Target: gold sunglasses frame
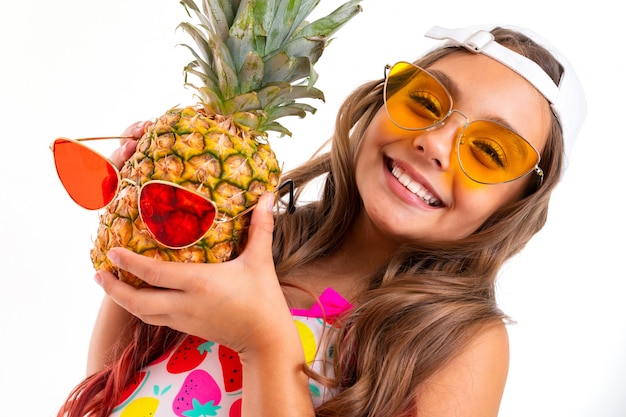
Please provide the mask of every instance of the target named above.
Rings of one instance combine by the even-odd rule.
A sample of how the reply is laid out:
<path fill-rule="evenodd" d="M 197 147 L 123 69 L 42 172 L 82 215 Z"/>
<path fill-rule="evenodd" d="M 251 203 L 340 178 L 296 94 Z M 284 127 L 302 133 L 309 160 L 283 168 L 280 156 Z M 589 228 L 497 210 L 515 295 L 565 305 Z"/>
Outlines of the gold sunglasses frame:
<path fill-rule="evenodd" d="M 454 102 L 452 97 L 447 88 L 433 75 L 425 69 L 415 64 L 405 61 L 399 61 L 392 65 L 387 64 L 384 69 L 383 102 L 387 115 L 394 125 L 404 130 L 413 131 L 419 131 L 435 129 L 444 123 L 453 113 L 457 113 L 466 120 L 456 139 L 456 146 L 457 160 L 464 174 L 473 181 L 477 183 L 489 185 L 503 184 L 515 181 L 526 176 L 532 172 L 538 175 L 540 182 L 539 186 L 543 185 L 544 173 L 539 164 L 541 160 L 541 154 L 535 146 L 523 137 L 513 131 L 508 127 L 498 122 L 487 120 L 470 120 L 466 115 L 453 107 Z M 537 155 L 537 160 L 534 166 L 524 173 L 510 180 L 494 182 L 479 181 L 472 177 L 466 170 L 461 159 L 460 146 L 464 144 L 463 139 L 464 133 L 470 125 L 475 122 L 484 122 L 496 125 L 512 132 L 527 144 Z M 394 119 L 387 104 L 388 98 L 388 88 L 391 69 L 398 65 L 407 65 L 425 73 L 435 81 L 447 95 L 450 102 L 450 108 L 442 118 L 432 125 L 420 128 L 403 126 Z"/>

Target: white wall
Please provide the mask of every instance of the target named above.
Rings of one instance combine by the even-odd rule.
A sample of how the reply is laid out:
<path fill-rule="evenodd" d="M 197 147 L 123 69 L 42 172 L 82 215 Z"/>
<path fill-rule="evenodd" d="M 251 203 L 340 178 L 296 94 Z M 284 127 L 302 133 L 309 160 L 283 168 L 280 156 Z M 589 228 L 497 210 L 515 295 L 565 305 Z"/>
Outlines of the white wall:
<path fill-rule="evenodd" d="M 432 44 L 421 36 L 433 24 L 455 27 L 487 22 L 502 22 L 531 27 L 558 45 L 576 66 L 588 93 L 589 115 L 576 147 L 568 176 L 555 194 L 549 223 L 520 256 L 508 263 L 500 279 L 500 299 L 503 309 L 519 323 L 511 328 L 512 360 L 509 380 L 501 411 L 502 417 L 616 417 L 626 415 L 626 308 L 623 300 L 624 186 L 620 172 L 626 157 L 624 118 L 625 71 L 618 54 L 626 42 L 617 1 L 535 0 L 516 1 L 478 0 L 442 0 L 438 2 L 407 0 L 363 0 L 364 12 L 341 31 L 317 67 L 327 99 L 316 116 L 286 121 L 295 137 L 273 141 L 275 148 L 288 167 L 297 164 L 329 135 L 338 103 L 359 83 L 382 76 L 384 64 L 413 59 Z M 190 103 L 191 93 L 182 87 L 182 68 L 190 58 L 186 50 L 175 45 L 188 39 L 174 27 L 187 16 L 176 0 L 43 1 L 33 0 L 28 2 L 4 1 L 0 7 L 0 39 L 2 59 L 0 66 L 0 172 L 3 183 L 0 193 L 0 326 L 0 416 L 34 415 L 49 417 L 83 373 L 88 339 L 102 291 L 92 281 L 93 272 L 88 255 L 98 216 L 77 207 L 66 196 L 55 175 L 48 144 L 56 136 L 116 135 L 134 121 L 156 117 L 172 105 Z M 326 0 L 321 3 L 326 10 L 340 2 Z"/>

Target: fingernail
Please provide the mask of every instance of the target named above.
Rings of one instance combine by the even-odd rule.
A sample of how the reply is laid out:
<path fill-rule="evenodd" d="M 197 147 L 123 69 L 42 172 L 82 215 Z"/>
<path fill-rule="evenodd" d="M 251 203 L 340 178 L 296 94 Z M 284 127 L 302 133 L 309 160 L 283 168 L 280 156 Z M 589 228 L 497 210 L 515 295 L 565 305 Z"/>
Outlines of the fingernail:
<path fill-rule="evenodd" d="M 269 194 L 267 197 L 267 210 L 271 212 L 273 211 L 274 203 L 275 198 L 274 193 L 267 193 Z"/>
<path fill-rule="evenodd" d="M 119 256 L 115 251 L 109 250 L 106 255 L 109 260 L 114 264 L 117 265 L 119 260 Z"/>
<path fill-rule="evenodd" d="M 102 286 L 103 278 L 101 274 L 101 272 L 97 272 L 94 277 L 95 282 L 99 285 Z"/>
<path fill-rule="evenodd" d="M 140 122 L 137 124 L 137 129 L 139 129 L 142 135 L 147 131 L 150 125 L 151 124 L 149 120 L 145 120 Z"/>

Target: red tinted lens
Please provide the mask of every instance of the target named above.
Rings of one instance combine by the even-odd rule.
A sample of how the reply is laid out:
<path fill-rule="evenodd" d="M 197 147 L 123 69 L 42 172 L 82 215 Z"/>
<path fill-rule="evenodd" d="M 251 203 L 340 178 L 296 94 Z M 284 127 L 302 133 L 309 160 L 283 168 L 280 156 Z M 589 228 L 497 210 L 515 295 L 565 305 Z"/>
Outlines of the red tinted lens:
<path fill-rule="evenodd" d="M 200 195 L 172 184 L 157 182 L 148 182 L 142 187 L 139 201 L 141 217 L 146 226 L 158 242 L 167 247 L 174 248 L 183 248 L 193 244 L 203 237 L 212 225 L 216 214 L 216 208 L 214 203 Z"/>
<path fill-rule="evenodd" d="M 93 210 L 102 208 L 109 204 L 115 196 L 118 188 L 118 175 L 114 166 L 106 159 L 94 151 L 78 143 L 65 139 L 56 139 L 53 145 L 53 152 L 56 169 L 61 182 L 72 199 L 82 207 Z"/>

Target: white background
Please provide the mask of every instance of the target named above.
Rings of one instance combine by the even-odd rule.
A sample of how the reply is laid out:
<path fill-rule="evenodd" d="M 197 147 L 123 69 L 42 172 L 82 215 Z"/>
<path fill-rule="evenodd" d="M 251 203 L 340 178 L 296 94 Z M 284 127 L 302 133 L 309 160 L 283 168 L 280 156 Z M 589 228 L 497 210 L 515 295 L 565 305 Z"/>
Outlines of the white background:
<path fill-rule="evenodd" d="M 589 115 L 574 152 L 568 175 L 554 195 L 549 223 L 520 256 L 507 263 L 499 281 L 500 304 L 518 323 L 510 328 L 513 361 L 500 415 L 505 417 L 554 416 L 617 417 L 626 415 L 626 310 L 624 298 L 624 185 L 621 172 L 626 156 L 625 93 L 623 51 L 626 44 L 617 0 L 468 1 L 364 0 L 364 12 L 342 29 L 317 67 L 321 77 L 318 85 L 328 97 L 315 116 L 285 121 L 295 136 L 272 141 L 280 158 L 289 167 L 301 162 L 329 136 L 338 104 L 357 84 L 383 76 L 383 64 L 414 59 L 433 44 L 421 36 L 433 23 L 451 28 L 495 21 L 530 27 L 555 43 L 573 62 L 588 93 Z M 182 87 L 182 68 L 192 57 L 176 44 L 189 41 L 175 26 L 187 16 L 176 0 L 58 0 L 4 1 L 0 7 L 0 40 L 2 59 L 0 66 L 0 171 L 3 184 L 0 193 L 0 416 L 34 415 L 50 417 L 83 373 L 91 327 L 102 293 L 94 281 L 88 253 L 98 220 L 96 213 L 84 211 L 69 200 L 56 178 L 48 145 L 57 136 L 73 137 L 117 134 L 134 121 L 155 118 L 174 104 L 191 104 L 191 93 Z M 321 8 L 334 8 L 340 1 L 324 0 Z"/>

